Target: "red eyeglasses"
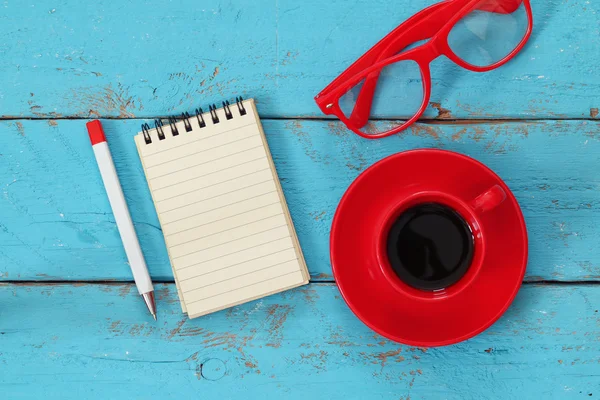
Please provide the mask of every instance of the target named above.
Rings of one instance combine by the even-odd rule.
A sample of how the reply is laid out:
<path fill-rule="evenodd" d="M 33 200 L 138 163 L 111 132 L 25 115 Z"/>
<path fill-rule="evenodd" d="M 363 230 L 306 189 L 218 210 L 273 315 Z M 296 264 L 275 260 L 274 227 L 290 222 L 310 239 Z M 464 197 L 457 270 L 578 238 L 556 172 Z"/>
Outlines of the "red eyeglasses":
<path fill-rule="evenodd" d="M 337 116 L 347 127 L 360 136 L 371 139 L 386 137 L 402 131 L 417 120 L 427 108 L 431 93 L 430 63 L 442 54 L 463 68 L 477 72 L 484 72 L 497 68 L 512 59 L 523 47 L 531 35 L 532 27 L 532 12 L 529 0 L 447 0 L 424 9 L 400 25 L 367 52 L 315 97 L 315 101 L 325 114 Z M 370 124 L 369 119 L 381 118 L 390 115 L 398 116 L 402 122 Z M 407 50 L 410 45 L 428 39 L 426 43 Z"/>

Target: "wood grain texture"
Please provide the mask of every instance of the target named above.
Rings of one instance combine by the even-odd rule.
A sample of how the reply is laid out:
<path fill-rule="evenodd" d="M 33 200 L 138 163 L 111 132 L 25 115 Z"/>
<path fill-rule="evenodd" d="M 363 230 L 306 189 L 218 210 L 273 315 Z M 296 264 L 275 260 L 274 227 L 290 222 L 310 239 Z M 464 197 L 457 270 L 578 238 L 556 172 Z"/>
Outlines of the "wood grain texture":
<path fill-rule="evenodd" d="M 596 250 L 600 223 L 600 184 L 597 169 L 600 159 L 599 86 L 600 3 L 586 0 L 533 0 L 534 32 L 529 44 L 514 60 L 496 71 L 480 74 L 464 71 L 443 57 L 432 63 L 432 104 L 423 117 L 433 123 L 416 125 L 400 135 L 371 143 L 352 135 L 338 122 L 305 119 L 322 116 L 312 97 L 384 35 L 433 0 L 318 1 L 260 0 L 251 3 L 226 0 L 179 0 L 175 2 L 42 0 L 30 3 L 5 0 L 0 7 L 0 72 L 0 358 L 0 397 L 9 399 L 154 398 L 287 398 L 477 399 L 517 398 L 588 399 L 600 395 L 600 289 L 600 256 Z M 151 321 L 132 283 L 88 284 L 79 281 L 132 279 L 86 133 L 83 118 L 113 118 L 103 121 L 115 161 L 153 279 L 173 281 L 163 239 L 132 139 L 144 118 L 177 114 L 239 95 L 255 97 L 313 282 L 332 280 L 328 248 L 329 229 L 338 201 L 350 183 L 371 164 L 396 152 L 423 147 L 443 148 L 465 153 L 487 164 L 507 182 L 523 208 L 530 237 L 530 256 L 525 285 L 504 317 L 484 333 L 459 345 L 436 349 L 408 347 L 389 342 L 365 327 L 348 309 L 333 283 L 318 283 L 191 321 L 181 313 L 173 283 L 156 285 L 160 321 Z M 381 117 L 394 118 L 406 112 L 397 102 L 389 102 Z M 456 124 L 437 120 L 470 119 Z M 541 280 L 573 283 L 534 284 Z M 52 281 L 67 281 L 61 284 L 21 281 Z"/>
<path fill-rule="evenodd" d="M 145 117 L 177 113 L 241 94 L 259 99 L 263 116 L 321 116 L 312 99 L 327 84 L 382 37 L 414 13 L 431 4 L 430 0 L 369 1 L 361 2 L 307 0 L 301 3 L 290 0 L 239 2 L 227 0 L 160 2 L 133 0 L 125 2 L 97 1 L 91 4 L 74 0 L 43 0 L 27 5 L 17 1 L 4 1 L 0 21 L 2 86 L 0 90 L 0 115 L 4 117 Z M 438 103 L 427 110 L 426 118 L 596 118 L 599 101 L 600 76 L 594 72 L 600 60 L 599 3 L 585 0 L 533 0 L 534 32 L 530 42 L 517 58 L 496 71 L 478 74 L 461 69 L 443 57 L 432 64 L 433 90 L 431 102 Z M 384 114 L 391 117 L 403 114 L 402 106 L 392 102 Z"/>
<path fill-rule="evenodd" d="M 389 342 L 362 325 L 344 304 L 334 284 L 315 284 L 191 321 L 181 314 L 173 284 L 158 285 L 158 323 L 145 316 L 143 305 L 132 284 L 106 285 L 0 285 L 0 386 L 6 399 L 37 398 L 56 399 L 107 398 L 226 398 L 230 399 L 271 398 L 302 399 L 314 392 L 319 398 L 450 399 L 542 398 L 547 399 L 579 399 L 600 395 L 600 315 L 597 304 L 600 300 L 597 287 L 548 287 L 528 285 L 522 289 L 505 316 L 483 334 L 459 345 L 433 349 L 408 347 Z"/>
<path fill-rule="evenodd" d="M 359 173 L 378 160 L 400 151 L 423 147 L 443 148 L 465 153 L 485 163 L 499 174 L 514 192 L 524 212 L 530 238 L 530 256 L 526 280 L 598 280 L 600 276 L 600 256 L 594 251 L 599 233 L 600 181 L 596 169 L 600 156 L 600 124 L 590 121 L 552 121 L 497 123 L 416 125 L 404 134 L 375 142 L 364 140 L 350 133 L 338 122 L 295 120 L 264 120 L 264 127 L 284 191 L 313 280 L 332 279 L 329 260 L 328 241 L 331 222 L 340 198 Z M 0 122 L 0 176 L 2 219 L 0 223 L 0 279 L 5 280 L 130 280 L 130 273 L 115 223 L 93 156 L 83 121 L 72 120 L 29 121 Z M 113 156 L 153 279 L 172 281 L 172 276 L 162 235 L 132 138 L 139 128 L 141 119 L 103 122 Z"/>

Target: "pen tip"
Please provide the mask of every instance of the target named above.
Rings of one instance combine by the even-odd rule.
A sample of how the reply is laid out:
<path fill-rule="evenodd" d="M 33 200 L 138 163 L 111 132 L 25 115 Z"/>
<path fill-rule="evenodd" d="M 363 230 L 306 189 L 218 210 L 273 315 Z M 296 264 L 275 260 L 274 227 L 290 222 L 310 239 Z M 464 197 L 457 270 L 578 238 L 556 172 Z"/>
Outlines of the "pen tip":
<path fill-rule="evenodd" d="M 141 295 L 143 298 L 146 304 L 149 311 L 155 320 L 156 321 L 157 320 L 156 311 L 156 306 L 154 298 L 154 294 L 153 291 L 149 291 L 151 292 L 144 293 Z"/>

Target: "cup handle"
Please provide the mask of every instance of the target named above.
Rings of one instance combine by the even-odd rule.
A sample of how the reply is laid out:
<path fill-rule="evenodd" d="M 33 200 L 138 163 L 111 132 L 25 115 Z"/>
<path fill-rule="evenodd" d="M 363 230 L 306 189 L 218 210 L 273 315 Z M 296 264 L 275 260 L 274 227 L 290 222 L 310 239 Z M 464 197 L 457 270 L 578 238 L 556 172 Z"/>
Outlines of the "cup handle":
<path fill-rule="evenodd" d="M 506 198 L 506 192 L 498 185 L 494 185 L 489 189 L 475 198 L 475 199 L 470 202 L 471 207 L 478 213 L 484 213 L 491 210 L 495 208 L 503 202 Z"/>

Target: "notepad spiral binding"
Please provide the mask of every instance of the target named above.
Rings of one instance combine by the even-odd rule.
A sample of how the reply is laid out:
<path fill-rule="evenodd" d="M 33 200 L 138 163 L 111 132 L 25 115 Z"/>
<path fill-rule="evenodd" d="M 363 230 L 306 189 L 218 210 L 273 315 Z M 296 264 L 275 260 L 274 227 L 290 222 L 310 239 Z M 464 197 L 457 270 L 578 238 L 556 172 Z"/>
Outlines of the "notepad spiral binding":
<path fill-rule="evenodd" d="M 159 140 L 164 140 L 166 137 L 162 119 L 159 118 L 154 120 L 155 128 L 154 128 L 157 132 Z M 180 120 L 183 121 L 186 132 L 192 131 L 190 119 L 193 118 L 188 112 L 183 112 L 181 116 Z M 178 121 L 174 116 L 167 117 L 172 136 L 178 136 L 179 132 L 176 124 Z M 150 126 L 147 122 L 142 125 L 142 131 L 146 144 L 152 144 L 152 139 L 150 135 Z M 206 123 L 203 116 L 203 111 L 201 107 L 195 109 L 195 115 L 200 128 L 206 127 Z M 216 105 L 214 104 L 209 105 L 209 110 L 213 124 L 219 124 L 220 121 L 216 111 L 217 109 Z M 224 112 L 225 110 L 226 119 L 229 120 L 235 118 L 231 110 L 229 101 L 222 101 Z M 240 116 L 246 115 L 247 112 L 243 104 L 243 98 L 240 96 L 235 99 Z"/>

